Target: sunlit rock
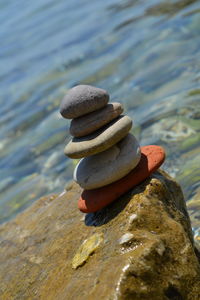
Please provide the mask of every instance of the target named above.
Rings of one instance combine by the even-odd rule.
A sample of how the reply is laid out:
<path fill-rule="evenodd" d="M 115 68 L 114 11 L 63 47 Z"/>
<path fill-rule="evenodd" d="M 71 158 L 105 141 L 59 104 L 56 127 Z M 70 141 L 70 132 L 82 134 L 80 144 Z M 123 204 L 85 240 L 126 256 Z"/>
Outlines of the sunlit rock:
<path fill-rule="evenodd" d="M 172 299 L 195 300 L 200 299 L 200 267 L 198 259 L 198 251 L 194 248 L 191 228 L 182 193 L 178 184 L 164 172 L 158 171 L 139 185 L 99 212 L 83 215 L 77 208 L 77 202 L 81 193 L 81 188 L 75 183 L 66 191 L 59 196 L 44 197 L 33 204 L 30 208 L 10 222 L 1 226 L 0 268 L 0 281 L 1 299 L 38 299 L 42 300 L 51 299 L 83 300 L 110 299 L 125 300 L 132 299 L 137 300 L 142 299 L 159 300 Z"/>

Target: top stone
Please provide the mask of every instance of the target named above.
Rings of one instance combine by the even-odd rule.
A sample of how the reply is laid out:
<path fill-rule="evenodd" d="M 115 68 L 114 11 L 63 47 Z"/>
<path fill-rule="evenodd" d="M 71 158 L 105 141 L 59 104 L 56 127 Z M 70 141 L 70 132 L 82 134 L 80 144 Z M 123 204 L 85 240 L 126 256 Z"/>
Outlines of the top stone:
<path fill-rule="evenodd" d="M 109 100 L 109 96 L 107 92 L 105 90 L 91 86 L 87 85 L 78 85 L 69 90 L 69 91 L 63 99 L 60 106 L 60 111 L 61 115 L 65 118 L 70 119 L 76 118 L 94 111 L 106 106 Z"/>

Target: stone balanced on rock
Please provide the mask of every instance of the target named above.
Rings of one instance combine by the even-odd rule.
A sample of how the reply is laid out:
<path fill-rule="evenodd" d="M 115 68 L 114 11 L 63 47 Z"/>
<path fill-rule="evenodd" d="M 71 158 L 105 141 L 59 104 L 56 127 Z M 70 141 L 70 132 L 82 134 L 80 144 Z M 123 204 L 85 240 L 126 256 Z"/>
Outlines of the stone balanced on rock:
<path fill-rule="evenodd" d="M 152 173 L 158 169 L 165 159 L 165 153 L 163 147 L 152 145 L 140 147 L 136 138 L 129 132 L 132 126 L 132 120 L 128 116 L 122 115 L 123 109 L 121 103 L 109 103 L 109 95 L 105 90 L 87 85 L 79 85 L 72 88 L 62 100 L 60 108 L 60 112 L 63 117 L 68 119 L 72 119 L 70 126 L 70 132 L 73 138 L 66 146 L 64 150 L 65 155 L 71 158 L 81 158 L 74 171 L 73 179 L 84 189 L 78 202 L 78 206 L 81 211 L 87 213 L 97 211 L 108 205 L 120 196 L 147 178 Z"/>

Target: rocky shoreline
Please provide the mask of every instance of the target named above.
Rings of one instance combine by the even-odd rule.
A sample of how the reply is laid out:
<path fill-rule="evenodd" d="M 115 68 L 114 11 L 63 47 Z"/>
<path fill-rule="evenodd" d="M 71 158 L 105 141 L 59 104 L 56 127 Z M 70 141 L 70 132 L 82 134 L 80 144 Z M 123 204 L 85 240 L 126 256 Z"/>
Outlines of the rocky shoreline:
<path fill-rule="evenodd" d="M 194 246 L 190 222 L 181 190 L 178 184 L 164 172 L 159 170 L 135 188 L 121 197 L 114 203 L 96 213 L 82 214 L 77 208 L 77 202 L 82 190 L 75 182 L 69 185 L 66 191 L 59 196 L 55 195 L 41 198 L 25 211 L 13 220 L 0 227 L 1 237 L 0 257 L 1 263 L 0 280 L 1 300 L 16 299 L 75 299 L 79 300 L 102 299 L 148 299 L 163 300 L 171 299 L 198 300 L 200 296 L 200 266 L 198 258 L 198 253 Z"/>

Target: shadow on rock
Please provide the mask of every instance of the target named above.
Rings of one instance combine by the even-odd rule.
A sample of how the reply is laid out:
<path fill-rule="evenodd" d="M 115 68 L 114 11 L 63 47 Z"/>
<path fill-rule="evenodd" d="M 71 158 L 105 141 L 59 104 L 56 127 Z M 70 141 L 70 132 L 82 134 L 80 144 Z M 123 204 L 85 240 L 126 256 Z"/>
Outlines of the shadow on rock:
<path fill-rule="evenodd" d="M 85 225 L 88 226 L 101 226 L 108 223 L 109 222 L 116 217 L 120 213 L 124 210 L 127 205 L 134 195 L 141 193 L 145 190 L 146 185 L 148 185 L 152 176 L 144 181 L 142 185 L 137 185 L 139 186 L 135 187 L 112 203 L 106 207 L 94 213 L 90 213 L 86 214 L 85 219 Z"/>

